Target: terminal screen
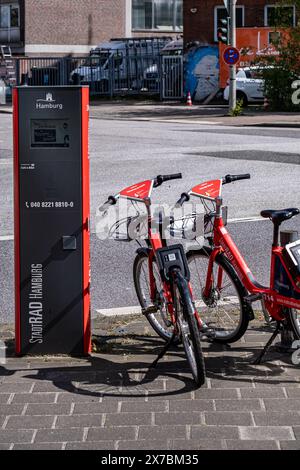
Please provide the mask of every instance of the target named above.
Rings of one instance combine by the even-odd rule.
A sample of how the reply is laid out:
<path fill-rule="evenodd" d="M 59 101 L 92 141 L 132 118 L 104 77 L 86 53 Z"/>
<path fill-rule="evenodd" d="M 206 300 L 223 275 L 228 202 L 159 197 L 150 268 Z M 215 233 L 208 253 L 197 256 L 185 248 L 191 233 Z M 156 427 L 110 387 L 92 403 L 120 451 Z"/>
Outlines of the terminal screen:
<path fill-rule="evenodd" d="M 68 120 L 56 119 L 42 119 L 38 120 L 34 119 L 35 120 L 31 120 L 31 147 L 36 148 L 69 148 L 70 144 L 69 127 Z"/>

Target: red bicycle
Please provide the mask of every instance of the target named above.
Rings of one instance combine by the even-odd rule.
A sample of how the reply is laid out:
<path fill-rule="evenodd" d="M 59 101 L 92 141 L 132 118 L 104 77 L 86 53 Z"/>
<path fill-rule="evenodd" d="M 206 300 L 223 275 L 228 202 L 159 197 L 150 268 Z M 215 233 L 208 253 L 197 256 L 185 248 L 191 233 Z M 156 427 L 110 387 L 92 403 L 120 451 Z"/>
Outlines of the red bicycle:
<path fill-rule="evenodd" d="M 162 212 L 157 213 L 157 221 L 151 211 L 151 190 L 160 186 L 167 181 L 183 178 L 181 174 L 172 175 L 161 175 L 152 180 L 148 180 L 129 187 L 123 190 L 117 195 L 109 197 L 107 202 L 100 208 L 100 212 L 106 213 L 110 205 L 115 205 L 120 199 L 125 199 L 136 209 L 136 216 L 127 216 L 115 223 L 111 230 L 117 240 L 128 241 L 139 238 L 134 235 L 139 235 L 143 232 L 144 218 L 140 218 L 141 212 L 139 207 L 141 203 L 146 209 L 146 247 L 139 246 L 133 268 L 134 282 L 138 298 L 144 314 L 156 332 L 168 342 L 152 366 L 156 365 L 158 361 L 173 342 L 182 342 L 187 359 L 195 382 L 200 387 L 205 381 L 205 369 L 200 340 L 200 332 L 201 322 L 193 301 L 192 290 L 189 282 L 190 276 L 187 260 L 182 245 L 167 246 L 164 228 L 167 224 Z"/>
<path fill-rule="evenodd" d="M 279 228 L 283 222 L 299 214 L 299 209 L 291 208 L 280 210 L 265 210 L 261 212 L 261 216 L 270 219 L 274 225 L 274 229 L 271 262 L 270 286 L 262 286 L 255 278 L 231 237 L 226 227 L 227 210 L 223 207 L 222 192 L 222 186 L 233 182 L 250 178 L 249 174 L 243 175 L 228 175 L 222 179 L 205 182 L 192 188 L 188 193 L 184 193 L 179 201 L 180 205 L 194 197 L 200 198 L 205 209 L 205 228 L 207 245 L 199 249 L 189 251 L 187 255 L 196 302 L 202 306 L 201 313 L 202 320 L 215 331 L 215 341 L 223 343 L 233 343 L 242 337 L 247 329 L 249 321 L 254 319 L 252 303 L 258 300 L 262 302 L 263 311 L 268 322 L 277 321 L 275 330 L 264 351 L 268 348 L 284 324 L 288 324 L 297 338 L 300 338 L 300 240 L 281 247 L 279 241 Z"/>

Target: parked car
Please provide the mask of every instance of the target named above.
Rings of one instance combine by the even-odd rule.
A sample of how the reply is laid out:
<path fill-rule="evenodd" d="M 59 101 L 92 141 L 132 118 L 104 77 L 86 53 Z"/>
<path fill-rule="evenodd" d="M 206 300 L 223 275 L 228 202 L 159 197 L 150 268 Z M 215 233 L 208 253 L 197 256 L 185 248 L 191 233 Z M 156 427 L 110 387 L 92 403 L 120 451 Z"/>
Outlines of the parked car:
<path fill-rule="evenodd" d="M 237 100 L 242 100 L 245 107 L 249 103 L 253 103 L 262 102 L 264 99 L 264 81 L 261 77 L 260 70 L 261 72 L 262 68 L 257 66 L 250 67 L 240 68 L 237 73 Z M 229 102 L 229 81 L 228 84 L 224 91 L 224 99 Z"/>

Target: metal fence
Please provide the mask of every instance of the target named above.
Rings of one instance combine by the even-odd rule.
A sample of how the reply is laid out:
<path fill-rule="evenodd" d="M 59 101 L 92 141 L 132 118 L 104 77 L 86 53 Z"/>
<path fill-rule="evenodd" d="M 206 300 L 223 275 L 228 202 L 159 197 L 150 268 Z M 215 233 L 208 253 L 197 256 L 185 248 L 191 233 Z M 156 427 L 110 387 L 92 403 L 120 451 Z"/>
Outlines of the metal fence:
<path fill-rule="evenodd" d="M 135 55 L 127 57 L 117 53 L 112 56 L 106 58 L 94 56 L 86 57 L 67 57 L 61 58 L 55 57 L 21 58 L 15 60 L 16 81 L 17 85 L 42 86 L 85 84 L 89 85 L 91 95 L 115 96 L 120 95 L 147 94 L 160 95 L 163 99 L 181 98 L 183 77 L 182 64 L 182 57 L 174 57 L 173 61 L 158 55 Z"/>

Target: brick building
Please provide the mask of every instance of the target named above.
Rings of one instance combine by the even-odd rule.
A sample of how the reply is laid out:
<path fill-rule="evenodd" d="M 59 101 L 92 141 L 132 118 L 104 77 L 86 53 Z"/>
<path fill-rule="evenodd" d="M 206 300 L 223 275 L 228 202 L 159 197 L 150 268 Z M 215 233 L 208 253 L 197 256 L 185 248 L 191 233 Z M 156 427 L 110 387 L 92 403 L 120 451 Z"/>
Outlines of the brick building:
<path fill-rule="evenodd" d="M 184 0 L 183 4 L 184 26 L 184 31 L 185 43 L 193 41 L 199 41 L 212 44 L 217 42 L 217 28 L 218 20 L 227 16 L 226 10 L 222 0 Z M 237 5 L 237 27 L 257 27 L 272 26 L 272 22 L 276 1 L 268 0 L 238 0 Z M 286 10 L 289 14 L 291 25 L 295 25 L 297 21 L 297 15 L 295 7 L 289 5 Z"/>
<path fill-rule="evenodd" d="M 91 48 L 102 42 L 114 37 L 156 36 L 161 35 L 176 35 L 183 31 L 182 0 L 0 0 L 0 44 L 10 44 L 13 53 L 29 55 L 80 54 L 88 53 Z"/>

